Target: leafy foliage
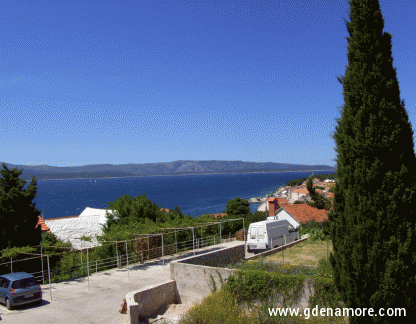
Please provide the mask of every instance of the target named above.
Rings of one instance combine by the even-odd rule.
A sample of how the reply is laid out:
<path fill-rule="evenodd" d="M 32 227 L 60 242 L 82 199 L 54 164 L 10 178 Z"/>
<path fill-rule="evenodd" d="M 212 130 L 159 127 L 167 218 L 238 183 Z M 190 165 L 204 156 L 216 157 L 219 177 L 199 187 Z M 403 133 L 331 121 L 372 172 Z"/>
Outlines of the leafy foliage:
<path fill-rule="evenodd" d="M 125 195 L 122 197 L 118 197 L 115 202 L 109 202 L 109 209 L 117 211 L 115 216 L 107 212 L 107 221 L 103 229 L 105 233 L 110 227 L 116 224 L 121 225 L 126 225 L 132 223 L 139 223 L 143 224 L 147 220 L 154 221 L 152 222 L 161 221 L 164 217 L 164 211 L 160 211 L 160 207 L 145 196 L 145 193 L 140 196 L 134 197 L 130 195 Z"/>
<path fill-rule="evenodd" d="M 414 271 L 416 264 L 416 219 L 414 214 L 416 209 L 415 188 L 416 181 L 413 133 L 404 104 L 400 99 L 399 85 L 393 64 L 391 34 L 383 32 L 384 24 L 378 0 L 350 0 L 350 22 L 346 22 L 348 33 L 348 63 L 344 76 L 338 77 L 338 81 L 343 85 L 345 105 L 341 108 L 334 137 L 336 143 L 338 183 L 335 188 L 334 199 L 334 210 L 329 212 L 329 225 L 325 230 L 331 234 L 334 251 L 329 257 L 334 273 L 334 280 L 347 307 L 359 308 L 404 307 L 407 313 L 405 317 L 350 316 L 350 323 L 408 323 L 410 318 L 416 318 L 416 283 Z"/>
<path fill-rule="evenodd" d="M 331 200 L 316 192 L 316 190 L 313 186 L 313 177 L 309 177 L 307 181 L 307 189 L 309 192 L 312 201 L 314 202 L 305 201 L 307 204 L 318 209 L 322 209 L 329 210 L 331 206 Z"/>
<path fill-rule="evenodd" d="M 30 246 L 38 245 L 41 240 L 41 231 L 40 226 L 36 228 L 39 212 L 36 208 L 32 200 L 36 197 L 37 189 L 37 180 L 33 177 L 27 188 L 23 189 L 27 182 L 19 178 L 23 170 L 10 169 L 3 163 L 0 173 L 0 251 L 7 248 Z"/>
<path fill-rule="evenodd" d="M 226 207 L 226 213 L 230 216 L 238 217 L 245 216 L 250 212 L 249 202 L 246 200 L 239 198 L 235 198 L 233 199 L 228 201 Z"/>

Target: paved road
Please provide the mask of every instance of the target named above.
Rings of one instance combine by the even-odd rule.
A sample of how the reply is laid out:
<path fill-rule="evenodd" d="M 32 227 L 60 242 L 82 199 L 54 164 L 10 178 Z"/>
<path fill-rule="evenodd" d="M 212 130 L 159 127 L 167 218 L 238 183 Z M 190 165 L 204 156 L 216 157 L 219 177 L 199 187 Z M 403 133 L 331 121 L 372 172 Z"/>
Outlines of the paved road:
<path fill-rule="evenodd" d="M 68 324 L 119 324 L 128 323 L 127 315 L 119 313 L 120 306 L 127 293 L 137 290 L 149 285 L 157 284 L 170 279 L 170 273 L 169 258 L 163 267 L 162 261 L 149 262 L 144 264 L 131 267 L 129 272 L 126 268 L 109 270 L 101 273 L 90 275 L 89 280 L 89 289 L 87 277 L 59 283 L 52 284 L 52 301 L 49 285 L 41 285 L 43 293 L 43 302 L 37 306 L 22 306 L 10 311 L 4 306 L 0 304 L 0 313 L 1 323 L 47 324 L 51 323 Z M 197 255 L 208 250 L 220 248 L 220 245 L 199 250 Z M 244 244 L 242 242 L 223 243 L 223 248 L 237 244 Z"/>

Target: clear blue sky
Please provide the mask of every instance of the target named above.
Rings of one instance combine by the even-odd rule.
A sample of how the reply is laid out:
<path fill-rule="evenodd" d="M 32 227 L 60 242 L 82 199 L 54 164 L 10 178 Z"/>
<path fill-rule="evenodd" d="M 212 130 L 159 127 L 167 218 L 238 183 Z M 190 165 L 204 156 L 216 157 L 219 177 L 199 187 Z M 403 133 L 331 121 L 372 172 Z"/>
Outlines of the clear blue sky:
<path fill-rule="evenodd" d="M 238 160 L 258 162 L 335 165 L 335 143 L 331 137 L 339 114 L 337 107 L 343 106 L 342 86 L 335 77 L 345 74 L 347 62 L 347 29 L 343 18 L 348 19 L 348 0 L 332 1 L 325 0 L 271 1 L 246 0 L 242 1 L 192 0 L 188 1 L 68 0 L 2 0 L 0 8 L 0 115 L 1 161 L 15 164 L 69 166 L 103 163 L 113 164 L 167 162 L 178 160 Z M 394 64 L 396 68 L 401 91 L 412 124 L 415 129 L 416 87 L 416 0 L 382 0 L 380 4 L 385 23 L 385 30 L 392 34 Z"/>

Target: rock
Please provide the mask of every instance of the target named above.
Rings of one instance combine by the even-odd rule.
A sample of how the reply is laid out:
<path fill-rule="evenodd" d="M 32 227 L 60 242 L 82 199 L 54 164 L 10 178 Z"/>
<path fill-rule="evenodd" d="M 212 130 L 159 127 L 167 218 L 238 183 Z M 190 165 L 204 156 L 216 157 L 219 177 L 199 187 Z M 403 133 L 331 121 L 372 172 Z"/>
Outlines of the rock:
<path fill-rule="evenodd" d="M 123 314 L 127 314 L 127 307 L 126 298 L 124 298 L 120 308 L 119 312 Z"/>

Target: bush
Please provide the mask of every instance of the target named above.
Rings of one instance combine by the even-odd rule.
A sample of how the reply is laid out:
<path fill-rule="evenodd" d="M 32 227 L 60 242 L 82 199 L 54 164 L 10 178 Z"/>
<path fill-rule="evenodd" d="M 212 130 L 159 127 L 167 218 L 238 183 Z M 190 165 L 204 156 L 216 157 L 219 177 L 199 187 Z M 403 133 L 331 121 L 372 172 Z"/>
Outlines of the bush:
<path fill-rule="evenodd" d="M 225 291 L 219 291 L 211 294 L 204 298 L 201 303 L 196 305 L 189 310 L 187 314 L 184 315 L 180 323 L 183 324 L 199 323 L 210 324 L 224 323 L 228 324 L 241 323 L 249 323 L 248 318 L 240 309 L 236 299 L 234 295 Z"/>

